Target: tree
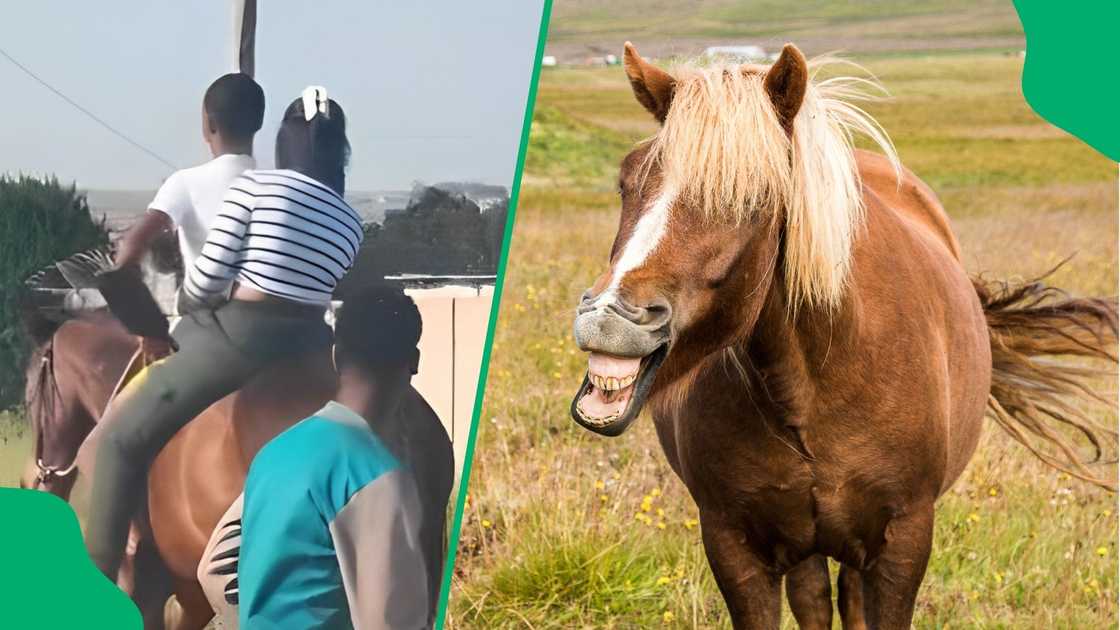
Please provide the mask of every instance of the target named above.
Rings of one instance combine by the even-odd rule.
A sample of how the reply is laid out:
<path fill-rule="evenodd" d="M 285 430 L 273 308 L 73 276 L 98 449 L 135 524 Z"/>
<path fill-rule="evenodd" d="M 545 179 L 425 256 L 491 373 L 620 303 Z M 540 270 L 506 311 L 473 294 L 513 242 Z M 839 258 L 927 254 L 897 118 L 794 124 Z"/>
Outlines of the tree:
<path fill-rule="evenodd" d="M 22 399 L 25 364 L 31 349 L 21 321 L 20 308 L 24 280 L 37 270 L 77 252 L 108 244 L 108 233 L 103 222 L 94 221 L 85 196 L 72 185 L 63 187 L 55 177 L 43 178 L 0 175 L 0 409 L 10 408 Z"/>

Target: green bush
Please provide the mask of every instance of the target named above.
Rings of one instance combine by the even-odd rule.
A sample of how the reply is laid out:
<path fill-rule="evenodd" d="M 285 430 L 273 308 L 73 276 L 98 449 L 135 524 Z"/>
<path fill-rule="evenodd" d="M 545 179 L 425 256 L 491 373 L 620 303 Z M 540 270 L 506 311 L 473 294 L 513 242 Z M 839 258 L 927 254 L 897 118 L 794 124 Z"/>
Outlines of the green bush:
<path fill-rule="evenodd" d="M 19 299 L 24 280 L 38 269 L 79 251 L 108 243 L 108 235 L 104 223 L 93 220 L 84 194 L 78 192 L 74 185 L 62 187 L 55 177 L 46 178 L 0 175 L 0 409 L 10 408 L 21 400 L 24 380 L 24 366 L 31 348 L 20 321 Z"/>

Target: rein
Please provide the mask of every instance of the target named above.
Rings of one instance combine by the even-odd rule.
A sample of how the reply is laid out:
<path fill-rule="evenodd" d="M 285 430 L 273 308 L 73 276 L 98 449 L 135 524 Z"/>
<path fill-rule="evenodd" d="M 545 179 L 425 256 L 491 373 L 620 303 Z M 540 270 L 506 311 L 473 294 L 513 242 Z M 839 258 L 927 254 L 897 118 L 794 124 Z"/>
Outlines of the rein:
<path fill-rule="evenodd" d="M 40 364 L 34 384 L 31 404 L 28 405 L 35 431 L 35 449 L 37 473 L 37 480 L 40 485 L 69 475 L 78 467 L 76 459 L 67 466 L 49 465 L 42 461 L 43 441 L 45 434 L 47 415 L 53 416 L 56 408 L 55 404 L 61 397 L 54 369 L 53 337 L 44 346 L 40 360 Z M 43 392 L 47 387 L 49 391 Z"/>

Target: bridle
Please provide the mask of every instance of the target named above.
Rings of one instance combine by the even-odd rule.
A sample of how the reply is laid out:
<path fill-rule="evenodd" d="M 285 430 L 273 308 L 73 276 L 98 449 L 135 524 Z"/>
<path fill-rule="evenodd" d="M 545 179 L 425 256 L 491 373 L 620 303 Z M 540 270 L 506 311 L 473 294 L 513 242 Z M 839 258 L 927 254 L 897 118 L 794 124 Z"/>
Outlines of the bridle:
<path fill-rule="evenodd" d="M 36 479 L 39 486 L 44 486 L 49 482 L 67 477 L 77 469 L 77 459 L 68 466 L 64 468 L 47 465 L 39 458 L 36 459 L 37 474 Z"/>
<path fill-rule="evenodd" d="M 43 415 L 54 413 L 55 403 L 59 395 L 57 384 L 54 379 L 54 351 L 52 338 L 44 347 L 40 361 L 40 367 L 36 385 L 35 399 L 38 409 L 34 410 L 35 421 L 39 423 L 35 445 L 36 453 L 36 482 L 39 487 L 44 487 L 50 482 L 60 480 L 72 474 L 77 468 L 77 458 L 67 466 L 47 465 L 42 461 L 42 442 L 45 429 Z M 49 386 L 50 392 L 42 392 L 44 385 Z"/>

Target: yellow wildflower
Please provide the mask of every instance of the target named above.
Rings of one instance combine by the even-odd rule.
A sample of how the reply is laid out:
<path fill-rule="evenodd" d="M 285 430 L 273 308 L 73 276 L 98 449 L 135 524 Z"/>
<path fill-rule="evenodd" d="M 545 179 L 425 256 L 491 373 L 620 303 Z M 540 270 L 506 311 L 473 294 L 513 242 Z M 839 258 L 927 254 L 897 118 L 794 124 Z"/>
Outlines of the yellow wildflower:
<path fill-rule="evenodd" d="M 657 579 L 656 584 L 658 586 L 662 586 L 670 584 L 672 580 L 666 576 L 662 576 Z"/>
<path fill-rule="evenodd" d="M 1104 546 L 1099 546 L 1096 550 L 1097 555 L 1103 558 L 1107 556 L 1108 554 L 1108 548 Z"/>
<path fill-rule="evenodd" d="M 491 521 L 487 519 L 483 519 L 481 522 L 483 528 L 487 528 L 487 529 L 492 527 L 492 523 Z"/>
<path fill-rule="evenodd" d="M 668 624 L 672 623 L 675 619 L 675 615 L 670 611 L 665 611 L 663 614 L 663 623 Z"/>
<path fill-rule="evenodd" d="M 594 485 L 595 489 L 599 490 L 603 490 L 605 487 L 605 482 L 601 480 L 597 480 Z"/>

